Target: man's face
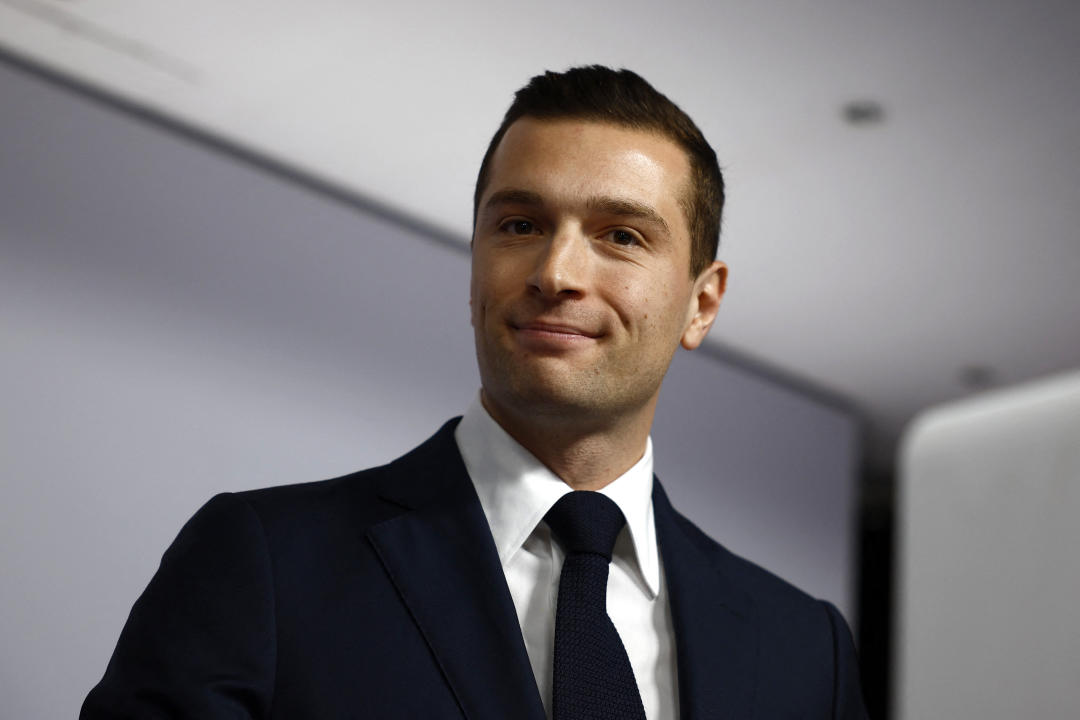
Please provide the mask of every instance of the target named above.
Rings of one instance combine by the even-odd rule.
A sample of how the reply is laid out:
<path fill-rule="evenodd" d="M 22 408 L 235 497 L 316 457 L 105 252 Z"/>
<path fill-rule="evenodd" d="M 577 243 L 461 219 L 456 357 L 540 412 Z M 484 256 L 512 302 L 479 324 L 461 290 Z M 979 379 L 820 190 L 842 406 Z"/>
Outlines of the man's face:
<path fill-rule="evenodd" d="M 680 200 L 689 180 L 689 163 L 680 146 L 656 134 L 588 121 L 522 119 L 511 125 L 492 157 L 488 182 L 479 203 L 472 250 L 471 312 L 484 397 L 494 415 L 532 413 L 588 416 L 600 420 L 647 410 L 650 418 L 664 374 L 679 343 L 693 349 L 704 339 L 723 288 L 723 266 L 717 263 L 696 278 L 690 277 L 690 238 Z"/>

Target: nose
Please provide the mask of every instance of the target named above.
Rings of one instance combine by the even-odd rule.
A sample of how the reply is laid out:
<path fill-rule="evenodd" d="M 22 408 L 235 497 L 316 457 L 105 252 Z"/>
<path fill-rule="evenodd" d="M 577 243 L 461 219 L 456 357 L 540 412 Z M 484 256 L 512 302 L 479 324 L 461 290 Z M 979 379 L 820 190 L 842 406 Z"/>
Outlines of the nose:
<path fill-rule="evenodd" d="M 561 229 L 545 243 L 536 261 L 535 266 L 528 280 L 530 287 L 543 296 L 553 298 L 580 297 L 584 292 L 588 266 L 587 242 L 580 232 L 569 229 Z"/>

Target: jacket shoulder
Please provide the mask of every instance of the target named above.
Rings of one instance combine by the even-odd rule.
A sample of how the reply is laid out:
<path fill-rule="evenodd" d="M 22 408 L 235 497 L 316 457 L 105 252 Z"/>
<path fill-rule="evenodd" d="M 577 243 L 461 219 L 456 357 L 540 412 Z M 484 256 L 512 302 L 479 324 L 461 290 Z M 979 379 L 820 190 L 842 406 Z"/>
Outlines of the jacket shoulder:
<path fill-rule="evenodd" d="M 447 465 L 462 464 L 452 433 L 459 419 L 455 418 L 446 423 L 431 437 L 402 456 L 386 464 L 353 472 L 335 478 L 228 493 L 218 497 L 231 496 L 232 501 L 249 506 L 267 528 L 279 531 L 294 528 L 332 527 L 344 523 L 353 534 L 398 514 L 411 504 L 412 497 L 439 491 Z M 223 501 L 216 498 L 210 503 Z"/>
<path fill-rule="evenodd" d="M 825 709 L 828 718 L 866 718 L 859 684 L 858 665 L 850 630 L 842 616 L 832 604 L 815 598 L 764 568 L 732 552 L 708 536 L 689 520 L 666 505 L 670 520 L 684 540 L 693 548 L 688 554 L 697 556 L 697 570 L 708 564 L 715 571 L 718 582 L 712 586 L 741 619 L 744 627 L 751 627 L 756 659 L 756 704 L 763 717 L 786 716 L 793 709 L 790 703 Z M 696 574 L 683 572 L 683 591 L 691 587 Z"/>
<path fill-rule="evenodd" d="M 816 613 L 820 613 L 820 601 L 786 580 L 752 561 L 734 553 L 709 536 L 690 520 L 677 511 L 673 510 L 676 523 L 686 536 L 725 578 L 734 581 L 758 603 L 764 602 L 769 605 L 811 608 Z"/>

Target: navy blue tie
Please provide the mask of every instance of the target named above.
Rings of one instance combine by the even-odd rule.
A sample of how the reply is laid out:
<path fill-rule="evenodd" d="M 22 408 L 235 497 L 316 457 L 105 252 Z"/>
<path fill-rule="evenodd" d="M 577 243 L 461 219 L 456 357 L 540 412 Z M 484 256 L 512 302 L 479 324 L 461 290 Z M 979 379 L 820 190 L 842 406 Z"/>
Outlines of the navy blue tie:
<path fill-rule="evenodd" d="M 563 496 L 544 518 L 567 555 L 561 572 L 557 606 L 554 649 L 554 682 L 552 711 L 554 720 L 645 720 L 645 713 L 627 653 L 606 609 L 606 596 L 609 565 L 615 540 L 625 523 L 624 515 L 614 502 L 598 492 L 574 491 Z"/>

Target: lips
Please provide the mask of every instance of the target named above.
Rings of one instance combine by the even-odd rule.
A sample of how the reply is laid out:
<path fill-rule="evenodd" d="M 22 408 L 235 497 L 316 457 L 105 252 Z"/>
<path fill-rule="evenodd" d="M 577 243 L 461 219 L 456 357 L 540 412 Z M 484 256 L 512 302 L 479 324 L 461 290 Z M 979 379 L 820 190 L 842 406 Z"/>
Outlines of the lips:
<path fill-rule="evenodd" d="M 584 347 L 584 344 L 599 337 L 601 333 L 580 325 L 553 319 L 535 319 L 522 322 L 509 322 L 518 340 L 523 346 L 536 351 L 549 352 L 562 352 L 575 348 Z"/>
<path fill-rule="evenodd" d="M 522 323 L 511 323 L 512 327 L 517 330 L 532 333 L 571 336 L 576 336 L 584 338 L 595 338 L 600 334 L 577 326 L 554 322 L 536 321 Z"/>

